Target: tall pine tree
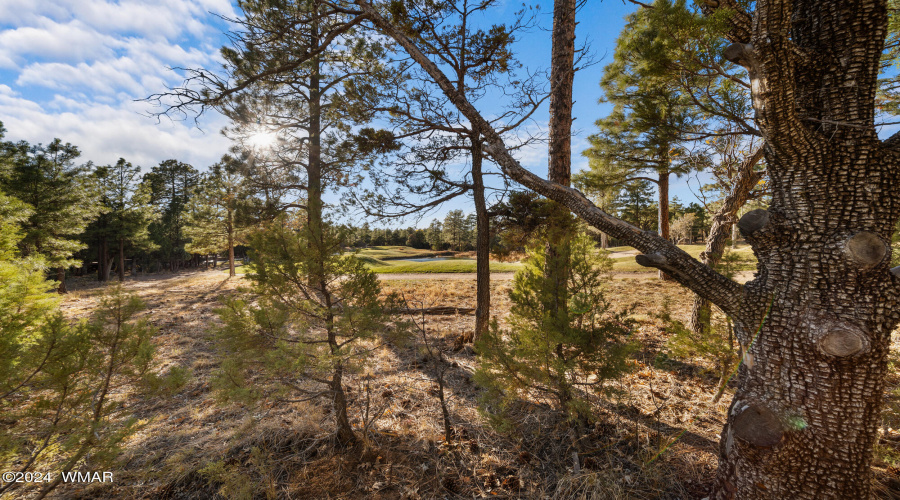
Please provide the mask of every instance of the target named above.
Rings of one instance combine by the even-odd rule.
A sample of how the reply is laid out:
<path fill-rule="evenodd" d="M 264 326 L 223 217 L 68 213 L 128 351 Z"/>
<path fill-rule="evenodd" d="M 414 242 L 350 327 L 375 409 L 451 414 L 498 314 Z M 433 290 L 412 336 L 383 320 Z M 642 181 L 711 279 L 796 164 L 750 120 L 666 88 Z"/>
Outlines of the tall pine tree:
<path fill-rule="evenodd" d="M 160 259 L 166 261 L 170 270 L 174 270 L 181 265 L 187 256 L 185 245 L 188 241 L 184 231 L 187 204 L 199 180 L 199 174 L 195 168 L 188 164 L 172 159 L 161 162 L 144 175 L 143 181 L 150 193 L 150 202 L 159 217 L 149 227 L 152 242 L 159 246 L 158 254 Z"/>
<path fill-rule="evenodd" d="M 60 293 L 66 292 L 65 277 L 67 268 L 78 263 L 72 256 L 84 246 L 78 238 L 92 218 L 96 217 L 99 210 L 95 187 L 88 178 L 88 167 L 74 164 L 81 152 L 73 145 L 55 138 L 49 145 L 31 145 L 23 141 L 13 144 L 6 143 L 3 149 L 4 163 L 8 164 L 0 179 L 0 190 L 28 204 L 32 209 L 30 216 L 22 224 L 23 236 L 19 244 L 24 256 L 39 254 L 44 256 L 48 265 L 55 268 Z"/>
<path fill-rule="evenodd" d="M 202 177 L 196 192 L 189 202 L 185 234 L 192 241 L 185 247 L 188 251 L 207 255 L 213 253 L 215 263 L 219 252 L 226 252 L 229 265 L 229 276 L 235 276 L 234 246 L 242 237 L 248 223 L 246 214 L 242 213 L 248 206 L 247 194 L 242 185 L 242 178 L 226 165 L 234 160 L 226 155 L 221 162 L 212 166 L 209 172 Z"/>
<path fill-rule="evenodd" d="M 104 209 L 102 214 L 92 223 L 88 230 L 88 239 L 97 241 L 99 262 L 98 278 L 102 281 L 107 281 L 111 262 L 109 245 L 111 241 L 116 247 L 116 264 L 119 281 L 124 281 L 126 248 L 133 252 L 153 250 L 157 246 L 150 241 L 149 225 L 158 218 L 150 201 L 150 192 L 149 185 L 141 183 L 140 168 L 121 158 L 115 164 L 96 168 L 94 174 L 100 191 L 100 201 Z"/>

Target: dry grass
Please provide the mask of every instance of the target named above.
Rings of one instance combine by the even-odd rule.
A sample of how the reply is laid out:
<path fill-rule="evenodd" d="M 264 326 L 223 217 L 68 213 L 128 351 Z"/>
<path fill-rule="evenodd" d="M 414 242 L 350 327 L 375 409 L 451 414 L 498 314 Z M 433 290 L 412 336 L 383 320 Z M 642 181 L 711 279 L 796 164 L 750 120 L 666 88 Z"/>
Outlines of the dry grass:
<path fill-rule="evenodd" d="M 62 487 L 54 494 L 60 498 L 296 498 L 503 498 L 612 499 L 701 498 L 707 494 L 715 470 L 718 440 L 730 396 L 713 406 L 710 402 L 717 381 L 709 366 L 699 361 L 655 363 L 667 333 L 654 315 L 668 298 L 675 317 L 685 320 L 691 296 L 678 285 L 643 275 L 620 276 L 609 283 L 609 295 L 616 307 L 635 306 L 641 345 L 634 372 L 619 380 L 620 396 L 597 402 L 600 416 L 594 426 L 578 437 L 545 400 L 521 401 L 513 410 L 521 423 L 508 434 L 489 429 L 477 408 L 479 392 L 470 379 L 477 359 L 469 349 L 453 352 L 455 338 L 474 327 L 473 315 L 428 317 L 426 329 L 429 340 L 439 347 L 450 365 L 446 375 L 448 406 L 454 428 L 453 442 L 445 442 L 432 365 L 420 344 L 375 348 L 367 372 L 349 376 L 347 386 L 354 426 L 362 433 L 365 405 L 381 416 L 370 425 L 361 445 L 349 450 L 336 449 L 328 438 L 328 406 L 309 403 L 244 407 L 217 403 L 207 383 L 218 362 L 207 329 L 216 320 L 213 310 L 220 295 L 232 293 L 243 278 L 225 279 L 219 272 L 190 272 L 128 281 L 128 287 L 148 302 L 147 318 L 160 329 L 156 339 L 163 370 L 174 365 L 190 368 L 194 377 L 185 389 L 173 397 L 142 400 L 125 397 L 127 406 L 146 424 L 127 444 L 113 486 Z M 399 291 L 414 303 L 474 308 L 475 280 L 416 280 L 383 281 L 384 292 Z M 101 290 L 87 281 L 75 284 L 63 307 L 72 317 L 88 314 Z M 493 311 L 502 321 L 508 310 L 509 275 L 500 275 L 492 284 Z M 887 491 L 893 465 L 882 463 L 878 470 Z M 894 420 L 887 437 L 896 436 L 900 425 Z M 896 372 L 890 383 L 900 386 Z"/>

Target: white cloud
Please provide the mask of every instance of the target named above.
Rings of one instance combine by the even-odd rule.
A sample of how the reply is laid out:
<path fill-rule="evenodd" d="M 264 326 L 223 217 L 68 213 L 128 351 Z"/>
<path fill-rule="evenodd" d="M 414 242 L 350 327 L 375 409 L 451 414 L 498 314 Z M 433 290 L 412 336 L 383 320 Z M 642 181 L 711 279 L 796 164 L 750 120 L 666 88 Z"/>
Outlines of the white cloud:
<path fill-rule="evenodd" d="M 0 119 L 7 130 L 6 139 L 46 143 L 56 137 L 76 145 L 82 150 L 82 160 L 103 164 L 111 163 L 121 156 L 147 169 L 165 159 L 175 158 L 203 168 L 218 160 L 231 144 L 217 132 L 228 123 L 220 114 L 203 118 L 204 133 L 194 127 L 194 122 L 157 121 L 146 117 L 148 104 L 134 101 L 181 82 L 182 77 L 169 67 L 219 67 L 218 47 L 227 42 L 220 32 L 221 24 L 210 12 L 230 17 L 237 17 L 229 0 L 120 0 L 59 0 L 52 2 L 28 0 L 0 0 L 0 67 L 13 76 L 0 85 Z"/>
<path fill-rule="evenodd" d="M 42 63 L 30 65 L 21 72 L 16 84 L 22 86 L 32 86 L 45 87 L 57 90 L 71 90 L 82 89 L 105 94 L 113 93 L 121 88 L 130 91 L 136 96 L 141 93 L 142 87 L 139 83 L 135 81 L 132 75 L 139 70 L 136 63 L 129 58 L 120 58 L 110 61 L 99 61 L 91 64 L 81 63 L 74 65 L 58 63 Z"/>
<path fill-rule="evenodd" d="M 34 26 L 25 26 L 0 32 L 0 66 L 11 68 L 18 67 L 28 56 L 61 61 L 79 61 L 111 56 L 114 52 L 113 47 L 115 40 L 93 30 L 77 21 L 61 24 L 42 17 Z"/>
<path fill-rule="evenodd" d="M 59 95 L 51 102 L 54 109 L 46 109 L 29 100 L 0 95 L 0 118 L 8 132 L 7 140 L 26 140 L 33 143 L 46 143 L 57 137 L 81 148 L 83 160 L 103 164 L 114 163 L 120 156 L 147 169 L 165 159 L 174 158 L 191 163 L 199 168 L 204 168 L 218 160 L 227 151 L 230 142 L 217 131 L 226 124 L 226 119 L 220 115 L 211 115 L 203 120 L 204 132 L 194 128 L 192 122 L 155 121 L 136 112 L 140 106 L 134 103 L 115 106 L 82 103 Z"/>

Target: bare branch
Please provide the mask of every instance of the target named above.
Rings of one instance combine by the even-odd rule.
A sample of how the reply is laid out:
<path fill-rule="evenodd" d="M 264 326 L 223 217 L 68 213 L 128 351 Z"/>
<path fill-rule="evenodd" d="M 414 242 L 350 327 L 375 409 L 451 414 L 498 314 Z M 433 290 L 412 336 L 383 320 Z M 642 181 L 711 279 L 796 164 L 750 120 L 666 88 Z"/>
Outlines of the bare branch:
<path fill-rule="evenodd" d="M 717 305 L 730 315 L 739 316 L 743 297 L 743 286 L 717 273 L 668 241 L 651 232 L 644 231 L 610 215 L 598 208 L 577 190 L 549 182 L 525 169 L 509 153 L 499 135 L 463 95 L 458 92 L 436 64 L 423 54 L 414 43 L 388 21 L 367 0 L 355 0 L 355 2 L 377 27 L 400 44 L 407 52 L 433 79 L 449 99 L 472 124 L 487 141 L 485 148 L 506 174 L 523 185 L 546 197 L 564 205 L 587 222 L 602 231 L 626 242 L 647 254 L 658 254 L 664 258 L 676 280 Z"/>

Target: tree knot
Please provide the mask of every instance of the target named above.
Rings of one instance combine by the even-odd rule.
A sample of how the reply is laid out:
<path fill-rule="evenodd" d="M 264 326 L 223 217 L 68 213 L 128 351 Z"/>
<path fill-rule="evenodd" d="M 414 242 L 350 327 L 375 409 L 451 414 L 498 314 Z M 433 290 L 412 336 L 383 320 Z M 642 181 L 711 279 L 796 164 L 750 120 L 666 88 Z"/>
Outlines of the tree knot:
<path fill-rule="evenodd" d="M 780 443 L 787 428 L 784 421 L 769 408 L 761 404 L 752 403 L 743 407 L 732 423 L 732 430 L 734 437 L 758 448 L 770 448 Z"/>
<path fill-rule="evenodd" d="M 737 42 L 728 46 L 723 52 L 723 57 L 730 62 L 737 64 L 749 69 L 755 65 L 756 58 L 753 46 L 749 44 Z"/>
<path fill-rule="evenodd" d="M 879 264 L 887 257 L 889 250 L 888 245 L 883 241 L 881 237 L 874 233 L 869 231 L 859 231 L 854 234 L 844 242 L 843 248 L 846 258 L 857 267 L 864 270 L 873 268 Z"/>
<path fill-rule="evenodd" d="M 859 327 L 849 322 L 827 317 L 816 317 L 808 319 L 808 327 L 812 342 L 818 351 L 831 359 L 841 359 L 850 358 L 869 351 L 871 342 L 865 332 Z"/>
<path fill-rule="evenodd" d="M 764 209 L 755 209 L 744 214 L 738 221 L 738 228 L 743 236 L 748 237 L 760 231 L 769 223 L 770 215 L 768 211 Z"/>

